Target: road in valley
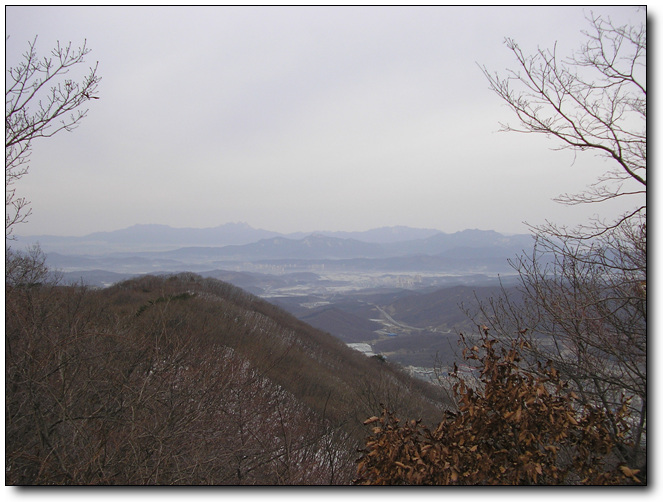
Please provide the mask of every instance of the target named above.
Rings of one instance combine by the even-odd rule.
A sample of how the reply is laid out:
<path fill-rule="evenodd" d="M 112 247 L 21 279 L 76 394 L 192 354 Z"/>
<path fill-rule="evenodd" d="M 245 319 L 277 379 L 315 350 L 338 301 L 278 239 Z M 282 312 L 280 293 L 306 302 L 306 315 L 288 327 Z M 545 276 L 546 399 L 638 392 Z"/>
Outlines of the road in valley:
<path fill-rule="evenodd" d="M 410 326 L 395 320 L 382 308 L 379 306 L 374 304 L 370 304 L 373 306 L 378 309 L 378 310 L 386 319 L 390 323 L 402 329 L 418 331 L 424 331 L 426 328 L 421 328 Z"/>

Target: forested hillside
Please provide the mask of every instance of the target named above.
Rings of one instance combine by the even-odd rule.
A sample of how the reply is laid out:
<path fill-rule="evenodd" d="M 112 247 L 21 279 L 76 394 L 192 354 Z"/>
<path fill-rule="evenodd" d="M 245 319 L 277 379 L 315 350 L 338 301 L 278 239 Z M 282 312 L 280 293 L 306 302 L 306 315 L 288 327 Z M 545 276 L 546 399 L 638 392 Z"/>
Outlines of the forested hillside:
<path fill-rule="evenodd" d="M 91 10 L 9 6 L 6 44 L 5 485 L 647 485 L 648 467 L 647 192 L 647 7 L 582 9 L 586 27 L 573 37 L 581 7 L 481 11 L 464 9 L 330 14 L 315 9 L 194 14 L 192 10 L 104 14 Z M 152 96 L 113 84 L 99 97 L 99 61 L 78 72 L 91 49 L 60 40 L 43 54 L 37 40 L 53 41 L 65 24 L 77 37 L 83 28 L 99 34 L 113 82 L 140 82 Z M 349 231 L 280 233 L 237 224 L 198 228 L 151 224 L 78 236 L 24 235 L 19 227 L 73 233 L 119 227 L 136 218 L 194 224 L 239 217 L 286 229 L 347 227 Z M 568 157 L 543 155 L 519 140 L 495 139 L 495 122 L 503 132 L 545 137 Z M 473 229 L 448 233 L 400 225 L 353 232 L 374 224 L 412 223 L 452 228 L 528 228 L 528 235 Z M 80 142 L 43 140 L 78 128 L 92 102 L 100 113 Z M 181 115 L 158 121 L 163 102 L 185 93 L 193 98 Z M 481 92 L 492 91 L 512 116 L 502 118 Z M 147 72 L 137 47 L 166 64 Z M 213 87 L 190 92 L 190 74 Z M 584 210 L 558 212 L 546 203 L 550 200 Z M 492 50 L 504 39 L 510 64 Z M 478 65 L 489 86 L 473 81 L 472 72 Z M 21 183 L 35 161 L 34 182 Z"/>
<path fill-rule="evenodd" d="M 409 377 L 387 362 L 355 352 L 330 335 L 314 329 L 276 307 L 224 282 L 187 273 L 165 277 L 145 276 L 101 290 L 18 281 L 6 287 L 6 484 L 349 484 L 353 479 L 357 454 L 366 432 L 362 422 L 386 406 L 405 416 L 416 416 L 434 424 L 442 405 L 437 390 Z"/>

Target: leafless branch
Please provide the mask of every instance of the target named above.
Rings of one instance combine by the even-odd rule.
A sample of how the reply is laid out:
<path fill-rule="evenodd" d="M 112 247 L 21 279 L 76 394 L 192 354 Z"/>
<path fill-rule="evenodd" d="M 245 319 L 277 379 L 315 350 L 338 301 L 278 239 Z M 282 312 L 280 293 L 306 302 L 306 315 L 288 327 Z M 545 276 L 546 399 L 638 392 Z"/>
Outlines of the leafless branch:
<path fill-rule="evenodd" d="M 518 70 L 508 70 L 505 77 L 490 72 L 484 65 L 482 69 L 492 89 L 516 114 L 520 126 L 502 124 L 502 131 L 543 134 L 558 140 L 558 149 L 572 149 L 578 151 L 593 151 L 614 161 L 618 166 L 583 195 L 562 195 L 559 200 L 565 203 L 587 203 L 604 201 L 617 196 L 643 194 L 642 190 L 631 189 L 621 192 L 621 184 L 628 181 L 646 188 L 646 32 L 644 28 L 618 27 L 600 17 L 592 16 L 589 20 L 594 30 L 586 35 L 590 40 L 571 58 L 562 59 L 557 55 L 556 46 L 551 50 L 539 49 L 534 55 L 528 56 L 513 39 L 506 39 L 506 45 L 514 54 L 518 63 Z M 613 182 L 618 182 L 615 190 Z"/>
<path fill-rule="evenodd" d="M 85 43 L 79 49 L 73 49 L 71 43 L 65 46 L 58 43 L 49 56 L 41 58 L 37 55 L 35 37 L 22 57 L 22 61 L 17 66 L 8 68 L 6 75 L 6 238 L 12 239 L 15 225 L 26 221 L 30 213 L 28 199 L 16 197 L 16 189 L 13 185 L 27 173 L 29 168 L 29 157 L 34 139 L 51 137 L 61 131 L 73 131 L 89 111 L 83 108 L 84 104 L 91 99 L 99 99 L 95 96 L 101 78 L 97 73 L 98 63 L 79 81 L 66 77 L 71 70 L 84 63 L 86 55 L 90 52 Z"/>

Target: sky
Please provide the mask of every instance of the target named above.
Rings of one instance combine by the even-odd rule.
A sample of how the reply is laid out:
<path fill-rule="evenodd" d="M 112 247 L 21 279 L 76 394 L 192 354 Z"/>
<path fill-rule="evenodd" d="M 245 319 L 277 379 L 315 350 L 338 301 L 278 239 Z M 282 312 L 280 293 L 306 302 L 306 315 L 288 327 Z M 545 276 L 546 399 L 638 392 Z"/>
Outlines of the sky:
<path fill-rule="evenodd" d="M 610 16 L 617 24 L 641 22 L 646 14 L 631 7 L 175 7 L 16 7 L 6 7 L 6 66 L 15 64 L 37 34 L 37 51 L 45 56 L 58 40 L 91 48 L 84 70 L 99 61 L 99 100 L 90 101 L 88 115 L 75 131 L 34 141 L 29 173 L 17 185 L 18 194 L 32 200 L 31 220 L 15 230 L 18 235 L 81 235 L 149 223 L 202 228 L 236 221 L 278 232 L 356 230 L 399 225 L 453 232 L 469 228 L 490 229 L 505 233 L 527 233 L 527 226 L 551 221 L 572 226 L 598 213 L 608 217 L 633 205 L 565 206 L 551 200 L 562 193 L 581 191 L 612 166 L 591 154 L 553 150 L 559 144 L 542 136 L 499 132 L 501 122 L 517 124 L 511 110 L 491 91 L 480 65 L 502 74 L 517 63 L 504 44 L 505 36 L 515 39 L 527 54 L 557 44 L 557 54 L 569 55 L 583 44 L 589 12 Z"/>

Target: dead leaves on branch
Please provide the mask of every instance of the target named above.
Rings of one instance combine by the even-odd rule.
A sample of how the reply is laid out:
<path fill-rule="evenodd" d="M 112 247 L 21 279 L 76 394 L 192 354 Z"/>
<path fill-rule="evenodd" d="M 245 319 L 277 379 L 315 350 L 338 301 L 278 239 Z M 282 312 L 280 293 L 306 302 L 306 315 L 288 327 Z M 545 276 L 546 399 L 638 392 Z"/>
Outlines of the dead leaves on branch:
<path fill-rule="evenodd" d="M 615 449 L 613 427 L 618 426 L 620 438 L 626 435 L 626 403 L 610 417 L 597 408 L 580 405 L 576 395 L 570 391 L 550 363 L 543 367 L 540 376 L 532 374 L 517 366 L 524 341 L 520 339 L 514 341 L 510 347 L 501 347 L 497 340 L 489 339 L 488 329 L 482 331 L 481 343 L 465 350 L 466 360 L 476 360 L 479 366 L 480 385 L 473 387 L 460 377 L 456 368 L 452 374 L 457 380 L 453 390 L 459 399 L 458 413 L 447 412 L 434 431 L 414 420 L 403 422 L 386 409 L 380 417 L 374 416 L 364 422 L 372 431 L 358 464 L 357 484 L 385 485 L 414 484 L 438 485 L 605 484 L 634 484 L 640 482 L 637 470 L 619 464 L 612 455 Z"/>

